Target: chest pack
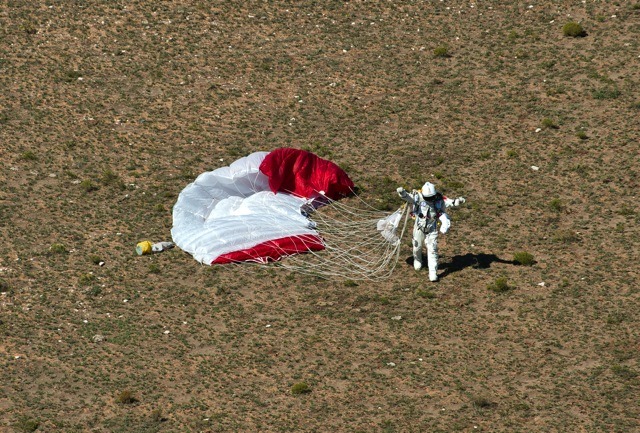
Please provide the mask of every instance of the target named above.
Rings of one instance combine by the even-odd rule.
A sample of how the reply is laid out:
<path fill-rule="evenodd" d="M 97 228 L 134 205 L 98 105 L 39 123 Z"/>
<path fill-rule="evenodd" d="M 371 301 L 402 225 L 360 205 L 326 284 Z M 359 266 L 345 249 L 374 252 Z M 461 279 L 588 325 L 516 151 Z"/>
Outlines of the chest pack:
<path fill-rule="evenodd" d="M 439 208 L 438 203 L 441 203 L 443 199 L 442 195 L 439 193 L 432 197 L 425 199 L 421 193 L 417 192 L 414 198 L 414 205 L 412 213 L 419 227 L 426 230 L 436 225 L 438 219 L 442 213 Z"/>

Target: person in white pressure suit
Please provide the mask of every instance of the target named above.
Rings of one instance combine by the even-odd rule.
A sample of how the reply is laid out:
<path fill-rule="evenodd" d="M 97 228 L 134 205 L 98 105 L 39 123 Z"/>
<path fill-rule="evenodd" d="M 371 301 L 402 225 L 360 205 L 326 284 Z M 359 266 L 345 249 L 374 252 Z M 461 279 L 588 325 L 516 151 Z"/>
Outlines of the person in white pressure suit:
<path fill-rule="evenodd" d="M 415 219 L 412 244 L 414 261 L 414 269 L 418 272 L 423 266 L 423 242 L 427 247 L 427 263 L 429 271 L 429 280 L 434 282 L 438 280 L 437 272 L 438 266 L 438 252 L 437 248 L 438 230 L 443 234 L 447 233 L 450 227 L 450 219 L 446 212 L 446 207 L 457 206 L 465 201 L 464 197 L 449 199 L 438 192 L 432 183 L 426 182 L 420 191 L 407 192 L 402 186 L 397 188 L 398 195 L 413 207 L 412 213 Z"/>

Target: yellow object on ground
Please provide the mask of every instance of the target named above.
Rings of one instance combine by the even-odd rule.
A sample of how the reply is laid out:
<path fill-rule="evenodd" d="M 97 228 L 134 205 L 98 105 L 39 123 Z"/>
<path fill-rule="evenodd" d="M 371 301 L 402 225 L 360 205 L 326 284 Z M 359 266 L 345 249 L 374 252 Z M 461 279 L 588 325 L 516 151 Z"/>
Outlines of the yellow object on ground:
<path fill-rule="evenodd" d="M 151 254 L 152 250 L 152 246 L 151 242 L 147 241 L 143 241 L 138 243 L 136 247 L 136 251 L 138 255 L 142 255 Z"/>

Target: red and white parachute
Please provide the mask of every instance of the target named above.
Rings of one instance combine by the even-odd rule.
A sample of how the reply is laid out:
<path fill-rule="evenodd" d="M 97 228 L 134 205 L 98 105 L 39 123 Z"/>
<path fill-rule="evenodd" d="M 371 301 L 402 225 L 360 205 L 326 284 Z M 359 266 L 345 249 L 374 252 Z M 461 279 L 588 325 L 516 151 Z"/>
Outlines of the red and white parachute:
<path fill-rule="evenodd" d="M 289 262 L 286 267 L 322 275 L 342 275 L 348 278 L 374 278 L 380 274 L 381 269 L 396 266 L 391 255 L 397 253 L 399 242 L 396 232 L 401 218 L 401 211 L 390 214 L 370 209 L 352 209 L 345 206 L 335 206 L 339 199 L 353 194 L 354 184 L 346 173 L 334 163 L 307 151 L 281 147 L 270 152 L 256 152 L 242 158 L 225 167 L 201 174 L 181 192 L 173 209 L 172 237 L 176 245 L 193 256 L 198 261 L 207 265 L 242 262 L 268 263 L 296 253 L 325 251 L 312 257 L 307 256 L 303 262 Z M 326 215 L 316 211 L 320 206 L 334 209 Z M 379 261 L 372 256 L 372 248 L 378 250 Z M 341 268 L 335 265 L 341 261 L 345 265 Z M 357 238 L 352 235 L 358 229 Z"/>

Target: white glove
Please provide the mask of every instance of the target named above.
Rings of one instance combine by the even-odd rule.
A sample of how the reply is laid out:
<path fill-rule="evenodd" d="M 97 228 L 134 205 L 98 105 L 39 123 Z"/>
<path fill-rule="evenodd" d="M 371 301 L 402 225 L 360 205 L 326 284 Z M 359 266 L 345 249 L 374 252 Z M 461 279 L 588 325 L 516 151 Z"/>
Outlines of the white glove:
<path fill-rule="evenodd" d="M 459 197 L 454 200 L 454 206 L 459 206 L 461 204 L 466 202 L 466 199 L 463 197 Z"/>
<path fill-rule="evenodd" d="M 397 189 L 397 193 L 400 195 L 402 195 L 405 191 L 406 190 L 402 187 L 398 187 Z"/>

